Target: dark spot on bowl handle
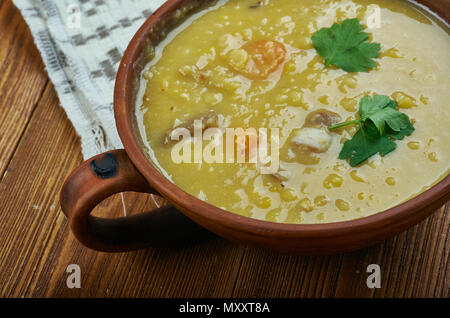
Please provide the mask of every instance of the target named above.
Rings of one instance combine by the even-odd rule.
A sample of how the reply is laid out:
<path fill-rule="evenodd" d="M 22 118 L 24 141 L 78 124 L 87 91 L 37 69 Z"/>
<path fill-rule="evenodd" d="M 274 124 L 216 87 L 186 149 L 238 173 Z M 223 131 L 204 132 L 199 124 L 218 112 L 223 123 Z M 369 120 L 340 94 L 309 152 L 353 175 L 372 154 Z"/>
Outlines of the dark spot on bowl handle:
<path fill-rule="evenodd" d="M 138 249 L 154 245 L 158 245 L 167 240 L 180 238 L 181 233 L 200 228 L 170 205 L 149 212 L 134 214 L 130 216 L 117 218 L 101 218 L 90 215 L 92 210 L 105 199 L 117 193 L 128 191 L 158 194 L 134 166 L 124 150 L 114 150 L 89 159 L 79 166 L 68 178 L 62 188 L 60 201 L 62 209 L 69 220 L 71 229 L 78 240 L 86 246 L 96 250 L 110 252 L 120 252 Z"/>
<path fill-rule="evenodd" d="M 117 173 L 117 161 L 116 156 L 112 153 L 106 153 L 102 156 L 99 157 L 101 158 L 94 159 L 90 161 L 90 165 L 93 171 L 98 177 L 106 179 L 106 178 L 110 178 L 114 177 Z"/>

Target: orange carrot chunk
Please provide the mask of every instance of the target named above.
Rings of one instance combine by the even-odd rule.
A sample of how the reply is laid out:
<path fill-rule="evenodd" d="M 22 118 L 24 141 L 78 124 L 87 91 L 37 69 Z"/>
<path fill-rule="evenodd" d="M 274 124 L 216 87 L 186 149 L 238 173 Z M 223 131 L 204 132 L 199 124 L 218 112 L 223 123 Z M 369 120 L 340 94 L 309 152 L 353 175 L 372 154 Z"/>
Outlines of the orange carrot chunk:
<path fill-rule="evenodd" d="M 260 80 L 265 79 L 281 65 L 285 61 L 287 54 L 285 46 L 280 42 L 269 40 L 260 40 L 258 41 L 248 42 L 238 51 L 242 52 L 243 49 L 246 53 L 245 64 L 238 67 L 232 63 L 231 64 L 234 69 L 242 73 L 247 77 L 251 79 Z"/>

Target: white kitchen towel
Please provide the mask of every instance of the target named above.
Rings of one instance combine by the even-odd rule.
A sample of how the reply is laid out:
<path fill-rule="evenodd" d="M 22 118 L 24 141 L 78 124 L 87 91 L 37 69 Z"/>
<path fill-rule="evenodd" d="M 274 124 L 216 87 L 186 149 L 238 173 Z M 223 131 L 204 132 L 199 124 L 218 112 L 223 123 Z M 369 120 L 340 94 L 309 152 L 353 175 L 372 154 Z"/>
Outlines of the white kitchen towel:
<path fill-rule="evenodd" d="M 148 16 L 158 8 L 165 0 L 13 0 L 15 5 L 19 8 L 30 29 L 45 64 L 50 79 L 53 83 L 61 103 L 81 139 L 82 151 L 85 159 L 108 150 L 121 148 L 122 145 L 116 129 L 113 111 L 113 92 L 116 73 L 123 53 L 132 37 Z"/>

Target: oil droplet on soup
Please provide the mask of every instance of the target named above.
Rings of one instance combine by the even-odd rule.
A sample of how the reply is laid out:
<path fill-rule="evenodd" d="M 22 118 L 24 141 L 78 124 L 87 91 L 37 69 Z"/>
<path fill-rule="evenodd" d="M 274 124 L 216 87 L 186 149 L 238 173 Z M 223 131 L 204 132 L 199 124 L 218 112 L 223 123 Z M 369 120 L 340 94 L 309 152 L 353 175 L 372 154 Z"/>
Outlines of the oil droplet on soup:
<path fill-rule="evenodd" d="M 393 186 L 397 183 L 396 182 L 395 178 L 391 177 L 387 177 L 389 178 L 386 178 L 386 183 L 391 186 Z"/>
<path fill-rule="evenodd" d="M 248 217 L 275 222 L 294 223 L 327 223 L 364 217 L 392 207 L 418 194 L 448 175 L 450 158 L 449 120 L 447 115 L 450 81 L 450 38 L 448 30 L 433 17 L 405 1 L 365 0 L 331 1 L 301 0 L 267 0 L 256 6 L 254 0 L 222 1 L 180 26 L 170 39 L 154 51 L 155 59 L 149 63 L 142 77 L 143 94 L 142 105 L 137 113 L 151 159 L 168 178 L 185 191 L 223 209 Z M 221 132 L 228 128 L 278 128 L 280 137 L 280 169 L 275 173 L 262 175 L 255 164 L 189 163 L 174 163 L 171 150 L 177 142 L 170 139 L 174 127 L 183 127 L 193 134 L 195 120 L 202 120 L 201 132 L 217 127 Z M 353 125 L 330 133 L 327 128 L 330 124 L 357 118 L 360 100 L 365 96 L 374 94 L 390 96 L 413 121 L 416 129 L 412 135 L 397 143 L 397 149 L 384 157 L 376 155 L 357 167 L 352 167 L 345 161 L 337 159 L 345 141 L 351 139 L 359 127 Z M 330 27 L 333 23 L 357 17 L 364 26 L 373 4 L 379 6 L 382 17 L 380 28 L 367 28 L 371 40 L 382 45 L 381 55 L 376 61 L 377 67 L 366 73 L 348 73 L 335 67 L 326 67 L 312 45 L 311 36 L 322 27 Z M 256 146 L 243 142 L 243 156 L 248 157 L 261 143 L 258 138 Z"/>

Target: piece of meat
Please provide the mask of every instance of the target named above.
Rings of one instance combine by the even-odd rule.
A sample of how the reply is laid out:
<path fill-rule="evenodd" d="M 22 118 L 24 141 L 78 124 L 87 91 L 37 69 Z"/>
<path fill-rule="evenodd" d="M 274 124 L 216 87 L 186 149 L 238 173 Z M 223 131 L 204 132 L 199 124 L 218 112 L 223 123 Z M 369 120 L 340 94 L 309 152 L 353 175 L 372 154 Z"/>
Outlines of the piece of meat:
<path fill-rule="evenodd" d="M 332 140 L 328 127 L 340 121 L 341 117 L 337 113 L 324 109 L 320 109 L 307 114 L 303 127 L 293 131 L 288 142 L 291 142 L 287 155 L 285 156 L 290 162 L 294 161 L 306 165 L 314 165 L 320 163 L 320 153 L 325 153 L 329 148 L 331 146 Z"/>
<path fill-rule="evenodd" d="M 312 128 L 306 127 L 296 131 L 292 139 L 292 142 L 297 145 L 303 145 L 311 149 L 311 151 L 317 153 L 321 153 L 326 152 L 329 148 L 331 144 L 332 139 L 330 134 L 322 128 Z"/>
<path fill-rule="evenodd" d="M 180 128 L 184 128 L 188 129 L 192 137 L 194 134 L 194 124 L 196 120 L 201 120 L 202 126 L 202 133 L 209 128 L 219 128 L 219 116 L 215 112 L 211 111 L 209 112 L 195 117 L 171 129 L 165 135 L 163 139 L 163 144 L 168 144 L 175 141 L 171 138 L 174 129 Z"/>

